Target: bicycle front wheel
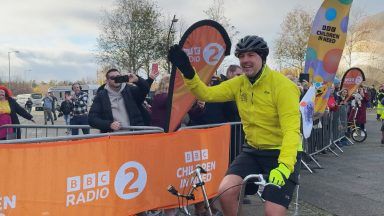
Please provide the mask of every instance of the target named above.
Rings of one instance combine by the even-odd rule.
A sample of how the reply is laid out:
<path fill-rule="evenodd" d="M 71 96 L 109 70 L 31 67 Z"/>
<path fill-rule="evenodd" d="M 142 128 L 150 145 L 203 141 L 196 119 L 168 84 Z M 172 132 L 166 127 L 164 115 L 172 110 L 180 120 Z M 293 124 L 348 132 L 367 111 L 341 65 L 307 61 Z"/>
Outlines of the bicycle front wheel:
<path fill-rule="evenodd" d="M 357 142 L 361 142 L 365 141 L 366 137 L 367 139 L 367 135 L 366 131 L 365 131 L 360 128 L 355 128 L 352 130 L 351 137 L 352 139 Z"/>

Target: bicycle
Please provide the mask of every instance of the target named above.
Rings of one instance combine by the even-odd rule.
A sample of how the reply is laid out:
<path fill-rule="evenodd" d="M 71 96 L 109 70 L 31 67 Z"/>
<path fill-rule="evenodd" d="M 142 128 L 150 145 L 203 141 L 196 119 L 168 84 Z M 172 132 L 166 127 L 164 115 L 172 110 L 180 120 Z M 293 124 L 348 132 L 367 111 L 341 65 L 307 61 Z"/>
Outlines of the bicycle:
<path fill-rule="evenodd" d="M 238 204 L 238 209 L 237 214 L 238 216 L 242 215 L 242 208 L 243 200 L 245 192 L 245 185 L 251 183 L 258 185 L 259 187 L 257 194 L 264 203 L 264 199 L 262 197 L 262 191 L 265 186 L 272 185 L 279 188 L 281 187 L 268 182 L 265 180 L 266 176 L 262 174 L 253 174 L 246 176 L 241 184 L 235 185 L 228 188 L 220 194 L 213 200 L 210 203 L 206 193 L 205 186 L 205 182 L 201 179 L 201 174 L 207 173 L 202 167 L 198 166 L 190 175 L 193 174 L 198 178 L 198 182 L 192 186 L 187 194 L 181 194 L 171 185 L 168 186 L 167 190 L 173 195 L 178 197 L 179 206 L 179 210 L 184 214 L 190 216 L 191 214 L 187 207 L 189 200 L 194 200 L 195 198 L 194 192 L 201 186 L 203 195 L 205 207 L 209 216 L 213 216 L 211 207 L 214 202 L 224 193 L 231 188 L 241 186 Z M 186 199 L 186 205 L 183 205 L 182 201 L 180 205 L 180 199 Z M 254 182 L 250 182 L 250 180 L 255 178 L 258 180 Z"/>
<path fill-rule="evenodd" d="M 367 137 L 367 132 L 356 125 L 356 117 L 358 112 L 358 108 L 356 108 L 354 113 L 352 122 L 348 122 L 347 130 L 352 139 L 356 142 L 364 142 Z"/>

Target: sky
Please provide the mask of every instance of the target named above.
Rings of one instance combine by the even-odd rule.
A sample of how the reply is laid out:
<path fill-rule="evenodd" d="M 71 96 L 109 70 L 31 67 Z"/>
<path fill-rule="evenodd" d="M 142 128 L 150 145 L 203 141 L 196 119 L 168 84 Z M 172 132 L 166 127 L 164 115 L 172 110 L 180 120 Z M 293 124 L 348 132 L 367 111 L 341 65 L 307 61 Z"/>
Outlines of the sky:
<path fill-rule="evenodd" d="M 8 81 L 10 71 L 10 80 L 32 80 L 43 81 L 56 80 L 61 81 L 65 80 L 74 81 L 85 79 L 90 80 L 95 80 L 98 66 L 94 57 L 97 50 L 96 40 L 100 33 L 100 23 L 104 10 L 110 10 L 115 2 L 111 0 L 67 0 L 63 1 L 55 0 L 3 0 L 0 12 L 0 79 Z M 277 37 L 280 30 L 280 26 L 286 14 L 295 8 L 299 7 L 306 10 L 315 11 L 320 7 L 323 0 L 224 0 L 224 14 L 239 33 L 238 38 L 251 34 L 263 36 L 273 50 L 273 42 Z M 214 0 L 156 0 L 157 4 L 163 15 L 170 21 L 174 14 L 180 20 L 176 24 L 176 28 L 183 26 L 184 30 L 194 23 L 207 17 L 204 12 L 212 4 Z M 370 16 L 384 11 L 384 0 L 354 0 L 352 8 L 359 8 L 363 10 Z M 223 64 L 237 63 L 236 57 L 231 57 Z"/>

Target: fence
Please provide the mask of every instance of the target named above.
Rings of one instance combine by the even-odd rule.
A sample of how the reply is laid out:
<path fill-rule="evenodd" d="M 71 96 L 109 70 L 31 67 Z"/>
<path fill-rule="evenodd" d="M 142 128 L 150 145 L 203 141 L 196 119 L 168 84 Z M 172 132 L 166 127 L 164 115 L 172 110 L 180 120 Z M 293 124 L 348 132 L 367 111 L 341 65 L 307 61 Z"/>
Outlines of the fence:
<path fill-rule="evenodd" d="M 346 106 L 342 106 L 335 112 L 326 112 L 322 118 L 320 119 L 318 124 L 315 124 L 310 137 L 303 142 L 304 151 L 309 158 L 316 163 L 319 168 L 321 168 L 320 164 L 315 158 L 316 155 L 326 150 L 338 155 L 332 148 L 334 147 L 342 151 L 336 144 L 336 142 L 344 138 L 348 139 L 348 141 L 352 143 L 345 135 L 347 124 Z M 4 129 L 8 130 L 12 128 L 14 132 L 19 131 L 22 139 L 20 140 L 10 140 L 0 141 L 0 143 L 27 143 L 33 141 L 41 142 L 42 141 L 48 141 L 90 138 L 104 136 L 100 134 L 99 135 L 97 130 L 93 129 L 88 125 L 9 125 L 2 125 L 0 129 Z M 230 161 L 233 161 L 236 156 L 241 152 L 242 146 L 245 140 L 241 122 L 230 122 L 231 129 Z M 91 129 L 91 135 L 79 135 L 67 137 L 65 132 L 69 129 Z M 148 130 L 162 130 L 161 128 L 155 127 L 147 127 L 133 126 L 125 129 L 130 131 L 137 130 L 143 131 Z M 210 124 L 212 125 L 207 125 L 184 127 L 184 128 L 205 128 L 218 126 L 223 124 Z M 113 134 L 129 134 L 127 132 L 118 132 Z M 312 172 L 304 161 L 302 161 L 306 168 Z"/>
<path fill-rule="evenodd" d="M 315 158 L 315 156 L 324 151 L 329 151 L 338 156 L 338 155 L 333 149 L 338 149 L 341 153 L 342 151 L 336 143 L 337 142 L 344 138 L 353 143 L 345 134 L 347 127 L 347 115 L 346 106 L 342 105 L 336 112 L 326 112 L 320 120 L 318 124 L 315 124 L 310 137 L 303 140 L 304 153 L 321 169 L 321 165 Z M 98 134 L 98 130 L 93 129 L 88 125 L 7 125 L 2 125 L 0 129 L 10 130 L 11 127 L 14 132 L 20 133 L 22 139 L 16 140 L 8 140 L 0 141 L 0 143 L 21 143 L 65 140 L 81 139 L 106 136 L 102 134 Z M 243 132 L 241 122 L 230 122 L 231 128 L 230 163 L 242 150 L 242 145 L 245 141 L 244 132 Z M 160 128 L 156 127 L 146 127 L 136 126 L 125 128 L 127 131 L 112 133 L 115 135 L 124 134 L 128 134 L 138 130 L 144 133 L 150 133 L 159 130 L 164 131 Z M 91 134 L 85 135 L 66 136 L 65 132 L 69 129 L 91 129 Z M 181 128 L 181 129 L 190 128 L 205 128 L 218 126 L 223 124 L 213 124 L 209 125 L 194 126 Z M 303 159 L 302 161 L 303 165 L 311 172 L 313 172 Z M 11 139 L 16 137 L 7 137 Z"/>
<path fill-rule="evenodd" d="M 0 129 L 10 130 L 11 128 L 15 131 L 19 130 L 21 134 L 25 135 L 23 139 L 13 139 L 0 141 L 0 144 L 24 143 L 37 142 L 48 142 L 68 140 L 77 140 L 91 138 L 101 137 L 113 135 L 142 134 L 164 132 L 163 128 L 158 127 L 146 126 L 134 126 L 124 127 L 121 131 L 110 133 L 97 133 L 82 135 L 76 135 L 68 136 L 64 134 L 64 131 L 67 131 L 67 129 L 91 129 L 90 125 L 54 125 L 50 126 L 46 125 L 4 125 L 0 127 Z M 54 131 L 54 134 L 49 134 L 48 131 Z M 28 130 L 32 131 L 34 133 L 28 133 Z"/>
<path fill-rule="evenodd" d="M 68 126 L 64 125 L 47 126 L 45 125 L 5 125 L 0 127 L 2 129 L 12 128 L 15 130 L 23 129 L 24 139 L 0 141 L 0 144 L 25 143 L 51 142 L 69 140 L 78 140 L 101 137 L 136 134 L 159 133 L 163 133 L 163 129 L 158 127 L 133 127 L 123 128 L 127 131 L 122 131 L 118 132 L 101 134 L 93 134 L 70 136 L 59 136 L 61 130 L 65 131 L 69 128 L 76 128 L 80 129 L 85 128 L 89 129 L 89 126 L 79 125 Z M 345 133 L 347 126 L 346 116 L 344 114 L 343 109 L 339 109 L 337 112 L 325 113 L 323 117 L 320 120 L 320 127 L 318 126 L 313 129 L 311 137 L 303 141 L 305 153 L 311 160 L 315 162 L 318 167 L 322 167 L 316 159 L 315 160 L 316 155 L 323 151 L 330 151 L 336 155 L 338 154 L 333 149 L 338 148 L 342 153 L 342 150 L 336 145 L 336 141 L 338 141 L 345 137 Z M 242 125 L 239 121 L 238 122 L 230 123 L 231 127 L 231 143 L 229 151 L 230 163 L 241 151 L 242 145 L 245 141 L 244 134 L 242 130 Z M 219 126 L 223 124 L 215 124 L 213 125 L 205 125 L 181 128 L 180 131 L 189 128 L 206 128 Z M 54 135 L 59 137 L 48 137 L 48 130 L 55 130 Z M 301 161 L 311 173 L 312 171 L 305 161 Z M 27 136 L 31 134 L 35 134 L 33 138 Z M 39 129 L 44 132 L 35 132 Z"/>
<path fill-rule="evenodd" d="M 354 143 L 345 135 L 347 131 L 347 116 L 346 105 L 341 105 L 337 111 L 333 112 L 325 112 L 323 116 L 319 119 L 319 123 L 315 124 L 310 137 L 304 140 L 304 151 L 308 158 L 315 163 L 318 168 L 323 168 L 315 157 L 315 156 L 326 151 L 328 151 L 338 156 L 340 156 L 333 150 L 337 148 L 340 152 L 344 152 L 337 144 L 338 141 L 345 139 L 352 144 Z M 302 162 L 305 166 L 311 173 L 313 172 L 307 164 L 303 160 Z"/>

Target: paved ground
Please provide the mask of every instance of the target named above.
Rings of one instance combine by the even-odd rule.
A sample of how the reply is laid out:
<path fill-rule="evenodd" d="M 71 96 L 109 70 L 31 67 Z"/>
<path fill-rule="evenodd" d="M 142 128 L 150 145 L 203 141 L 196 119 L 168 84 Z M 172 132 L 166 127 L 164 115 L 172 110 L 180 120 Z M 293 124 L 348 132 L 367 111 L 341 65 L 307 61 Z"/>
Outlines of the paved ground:
<path fill-rule="evenodd" d="M 366 141 L 362 143 L 356 143 L 355 145 L 343 147 L 344 152 L 338 158 L 331 154 L 322 155 L 318 157 L 319 161 L 324 169 L 316 170 L 316 174 L 310 174 L 304 170 L 302 176 L 300 196 L 304 201 L 320 208 L 334 215 L 338 215 L 375 216 L 384 215 L 384 189 L 383 185 L 384 181 L 384 145 L 380 144 L 381 133 L 379 131 L 381 123 L 375 120 L 375 114 L 372 112 L 367 115 L 368 120 L 367 125 L 368 137 Z"/>

